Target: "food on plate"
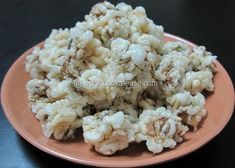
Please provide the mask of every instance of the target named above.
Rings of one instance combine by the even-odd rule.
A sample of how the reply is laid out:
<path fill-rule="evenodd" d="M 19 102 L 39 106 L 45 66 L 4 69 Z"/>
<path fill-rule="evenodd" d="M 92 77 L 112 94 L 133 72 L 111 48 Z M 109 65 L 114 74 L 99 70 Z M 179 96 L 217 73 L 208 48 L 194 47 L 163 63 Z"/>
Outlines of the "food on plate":
<path fill-rule="evenodd" d="M 166 148 L 173 148 L 184 140 L 184 134 L 188 131 L 197 130 L 198 126 L 207 113 L 205 106 L 205 97 L 202 93 L 206 91 L 212 92 L 214 89 L 213 76 L 216 71 L 214 62 L 217 58 L 201 46 L 192 48 L 181 42 L 164 42 L 164 31 L 162 26 L 156 24 L 148 18 L 143 7 L 134 8 L 124 3 L 114 5 L 105 1 L 94 5 L 89 14 L 85 16 L 85 21 L 78 21 L 74 27 L 63 29 L 53 29 L 50 35 L 46 40 L 42 48 L 35 47 L 33 51 L 26 59 L 25 69 L 29 73 L 31 78 L 26 85 L 31 109 L 41 124 L 43 133 L 47 137 L 53 137 L 57 140 L 66 140 L 83 135 L 85 143 L 93 145 L 96 151 L 104 155 L 111 155 L 128 147 L 130 143 L 136 143 L 145 142 L 148 150 L 154 153 L 160 153 Z M 83 129 L 83 134 L 76 134 L 78 129 Z"/>

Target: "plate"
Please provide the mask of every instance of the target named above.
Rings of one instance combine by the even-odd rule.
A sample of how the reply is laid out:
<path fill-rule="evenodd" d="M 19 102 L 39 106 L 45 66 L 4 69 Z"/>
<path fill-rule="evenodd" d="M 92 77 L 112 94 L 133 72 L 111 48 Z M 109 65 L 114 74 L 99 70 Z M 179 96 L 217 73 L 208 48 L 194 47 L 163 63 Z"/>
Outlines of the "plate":
<path fill-rule="evenodd" d="M 25 72 L 24 65 L 26 56 L 32 52 L 33 48 L 31 48 L 19 57 L 6 74 L 2 85 L 1 100 L 4 111 L 8 119 L 17 132 L 30 143 L 41 150 L 60 158 L 81 164 L 106 167 L 128 167 L 149 165 L 153 164 L 157 164 L 181 157 L 194 151 L 204 145 L 218 134 L 225 126 L 231 117 L 233 112 L 234 102 L 234 88 L 228 74 L 221 64 L 217 60 L 215 64 L 218 70 L 214 78 L 215 90 L 206 100 L 206 107 L 208 114 L 201 124 L 199 130 L 196 132 L 190 132 L 185 135 L 185 141 L 172 150 L 167 150 L 162 153 L 155 155 L 149 152 L 144 144 L 131 144 L 129 148 L 119 152 L 112 156 L 106 157 L 95 152 L 91 145 L 84 143 L 82 135 L 74 141 L 63 142 L 54 140 L 53 138 L 48 139 L 43 134 L 39 122 L 31 111 L 28 105 L 27 94 L 25 87 L 27 82 L 30 78 L 28 73 Z M 196 46 L 195 44 L 176 36 L 165 33 L 165 41 L 172 41 L 179 40 L 191 46 Z M 43 41 L 36 46 L 43 47 Z"/>

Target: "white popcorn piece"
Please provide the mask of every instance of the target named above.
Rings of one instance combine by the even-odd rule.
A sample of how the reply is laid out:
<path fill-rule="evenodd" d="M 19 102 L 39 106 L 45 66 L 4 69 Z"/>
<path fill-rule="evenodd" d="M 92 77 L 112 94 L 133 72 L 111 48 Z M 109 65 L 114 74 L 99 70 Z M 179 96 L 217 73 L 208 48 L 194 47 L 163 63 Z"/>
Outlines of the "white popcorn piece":
<path fill-rule="evenodd" d="M 185 74 L 185 72 L 189 70 L 189 59 L 186 57 L 182 55 L 182 53 L 173 52 L 169 54 L 163 56 L 161 61 L 154 74 L 156 76 L 155 77 L 159 83 L 161 90 L 163 90 L 159 93 L 159 96 L 164 98 L 169 96 L 173 94 L 182 88 L 182 82 L 184 78 Z"/>
<path fill-rule="evenodd" d="M 145 54 L 145 50 L 143 46 L 138 44 L 132 44 L 130 47 L 130 48 L 127 54 L 130 55 L 132 62 L 136 65 L 140 67 L 142 66 L 145 58 L 146 52 Z"/>
<path fill-rule="evenodd" d="M 166 42 L 163 47 L 162 50 L 164 54 L 169 54 L 173 52 L 173 51 L 180 52 L 186 52 L 184 51 L 190 52 L 191 49 L 185 44 L 179 41 L 174 41 L 176 42 Z"/>
<path fill-rule="evenodd" d="M 166 99 L 170 106 L 169 105 L 169 109 L 170 109 L 182 118 L 183 121 L 194 128 L 194 131 L 197 130 L 198 125 L 202 118 L 206 116 L 205 102 L 205 98 L 201 93 L 197 93 L 195 96 L 191 96 L 190 93 L 191 92 L 184 91 L 186 92 L 178 93 L 176 94 L 171 96 Z"/>
<path fill-rule="evenodd" d="M 26 85 L 26 89 L 28 92 L 29 93 L 28 96 L 30 103 L 37 101 L 39 98 L 40 100 L 42 96 L 43 98 L 46 94 L 47 87 L 44 80 L 37 79 L 33 79 L 29 81 L 28 81 Z"/>
<path fill-rule="evenodd" d="M 77 115 L 76 111 L 77 109 L 73 107 L 72 106 L 67 99 L 65 100 L 61 100 L 54 103 L 42 103 L 38 102 L 32 106 L 32 110 L 36 115 L 37 119 L 39 119 L 42 126 L 44 135 L 48 137 L 52 135 L 57 139 L 59 140 L 61 139 L 65 139 L 74 138 L 74 133 L 80 126 L 81 128 L 81 120 Z"/>
<path fill-rule="evenodd" d="M 146 143 L 148 150 L 154 153 L 159 153 L 165 148 L 173 148 L 176 146 L 177 142 L 181 142 L 183 140 L 183 136 L 188 130 L 187 126 L 184 126 L 181 122 L 181 118 L 178 117 L 170 111 L 165 109 L 164 107 L 161 107 L 154 110 L 145 110 L 141 113 L 139 117 L 139 121 L 136 125 L 136 140 L 137 142 L 146 141 Z"/>
<path fill-rule="evenodd" d="M 70 94 L 72 91 L 72 80 L 70 79 L 61 81 L 56 80 L 52 80 L 48 81 L 45 82 L 48 87 L 47 92 L 47 96 L 49 97 L 56 98 L 60 98 L 65 97 L 65 96 Z"/>
<path fill-rule="evenodd" d="M 111 44 L 111 50 L 114 56 L 115 56 L 120 59 L 124 59 L 128 58 L 128 55 L 126 53 L 128 48 L 130 44 L 131 43 L 127 40 L 120 38 L 116 38 L 118 39 L 113 40 Z"/>
<path fill-rule="evenodd" d="M 127 118 L 127 117 L 124 113 L 120 111 L 120 112 L 113 113 L 110 111 L 103 111 L 103 112 L 95 114 L 94 116 L 88 116 L 83 118 L 83 123 L 82 125 L 84 133 L 83 134 L 85 142 L 93 144 L 95 146 L 95 150 L 100 153 L 106 155 L 111 155 L 117 151 L 120 150 L 127 148 L 130 142 L 134 141 L 134 128 L 132 124 Z"/>
<path fill-rule="evenodd" d="M 205 47 L 204 46 L 201 46 L 193 48 L 193 52 L 190 54 L 188 56 L 192 65 L 193 69 L 197 71 L 198 70 L 204 70 L 210 68 L 213 70 L 211 71 L 215 71 L 215 70 L 213 66 L 213 62 L 214 63 L 217 57 L 218 56 L 214 56 L 209 52 L 207 52 Z"/>
<path fill-rule="evenodd" d="M 211 91 L 215 90 L 214 89 L 213 79 L 213 75 L 211 71 L 207 70 L 205 71 L 196 71 L 198 72 L 191 71 L 186 73 L 186 76 L 183 83 L 184 83 L 184 85 L 185 89 L 189 91 L 193 95 L 200 92 L 204 90 Z"/>

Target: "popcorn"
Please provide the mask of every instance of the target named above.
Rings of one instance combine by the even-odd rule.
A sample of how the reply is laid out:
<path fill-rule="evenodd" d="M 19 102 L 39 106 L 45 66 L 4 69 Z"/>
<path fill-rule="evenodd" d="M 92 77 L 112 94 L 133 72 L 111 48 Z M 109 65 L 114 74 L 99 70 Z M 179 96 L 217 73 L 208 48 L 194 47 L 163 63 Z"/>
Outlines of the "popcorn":
<path fill-rule="evenodd" d="M 47 87 L 44 80 L 37 79 L 33 79 L 29 81 L 26 86 L 26 90 L 28 91 L 29 95 L 29 99 L 30 103 L 32 103 L 38 100 L 38 99 L 42 99 L 40 98 L 46 95 L 46 93 Z"/>
<path fill-rule="evenodd" d="M 182 55 L 182 53 L 173 52 L 169 54 L 163 56 L 161 61 L 156 69 L 156 70 L 154 73 L 155 77 L 158 81 L 161 88 L 161 92 L 159 93 L 158 93 L 160 97 L 164 98 L 169 96 L 180 90 L 182 87 L 182 82 L 184 78 L 185 74 L 185 72 L 189 70 L 189 59 L 186 57 Z"/>
<path fill-rule="evenodd" d="M 136 44 L 132 44 L 130 47 L 130 49 L 127 54 L 131 56 L 131 59 L 134 64 L 140 67 L 141 67 L 142 63 L 143 64 L 145 57 L 145 51 L 143 47 L 143 46 Z"/>
<path fill-rule="evenodd" d="M 126 55 L 127 50 L 130 45 L 130 42 L 127 40 L 120 38 L 116 38 L 118 39 L 113 40 L 111 44 L 111 48 L 112 54 L 118 58 L 119 59 L 127 59 L 128 57 L 127 53 Z"/>
<path fill-rule="evenodd" d="M 201 46 L 193 48 L 193 52 L 189 55 L 188 56 L 191 60 L 191 62 L 192 66 L 195 71 L 200 70 L 204 70 L 209 68 L 213 71 L 214 71 L 213 67 L 213 63 L 217 57 L 218 56 L 214 56 L 209 52 L 207 52 L 205 47 L 204 46 Z"/>
<path fill-rule="evenodd" d="M 173 52 L 173 51 L 180 52 L 184 52 L 182 53 L 186 52 L 190 52 L 191 49 L 185 44 L 181 42 L 177 41 L 175 42 L 166 42 L 163 47 L 162 50 L 163 54 L 169 54 Z"/>
<path fill-rule="evenodd" d="M 50 137 L 53 134 L 55 138 L 59 140 L 62 139 L 74 138 L 74 133 L 81 125 L 81 119 L 78 117 L 76 112 L 77 108 L 72 106 L 70 102 L 66 99 L 67 100 L 61 100 L 54 103 L 42 103 L 38 102 L 32 106 L 32 111 L 36 114 L 36 118 L 38 118 L 39 119 L 43 129 L 43 132 L 46 137 Z"/>
<path fill-rule="evenodd" d="M 47 81 L 45 81 L 45 83 L 48 87 L 47 92 L 47 96 L 53 98 L 60 98 L 65 97 L 65 96 L 70 94 L 72 91 L 72 81 L 71 79 L 60 81 L 52 79 L 53 80 Z"/>
<path fill-rule="evenodd" d="M 187 126 L 184 126 L 181 122 L 181 118 L 178 117 L 170 111 L 165 109 L 164 107 L 161 107 L 154 110 L 145 110 L 141 113 L 139 117 L 139 121 L 136 126 L 136 140 L 137 142 L 146 141 L 146 143 L 148 150 L 154 153 L 160 153 L 163 149 L 164 148 L 173 148 L 176 146 L 177 142 L 181 142 L 183 139 L 182 137 L 188 130 Z"/>
<path fill-rule="evenodd" d="M 85 142 L 93 144 L 95 146 L 95 150 L 100 153 L 106 155 L 110 155 L 114 153 L 119 150 L 123 150 L 123 149 L 127 148 L 130 142 L 134 141 L 134 128 L 131 122 L 128 120 L 126 114 L 125 116 L 123 112 L 117 112 L 113 114 L 113 112 L 111 111 L 103 111 L 103 112 L 95 114 L 94 116 L 88 116 L 83 118 L 83 129 L 84 133 L 83 134 Z"/>
<path fill-rule="evenodd" d="M 53 137 L 58 140 L 64 140 L 74 138 L 77 130 L 82 127 L 85 142 L 94 145 L 96 151 L 104 155 L 111 155 L 128 147 L 130 143 L 145 141 L 149 151 L 155 154 L 160 152 L 166 148 L 173 148 L 179 143 L 183 141 L 183 136 L 188 130 L 188 126 L 197 129 L 201 121 L 206 116 L 205 97 L 199 92 L 214 91 L 213 76 L 216 71 L 214 63 L 217 58 L 201 46 L 192 48 L 180 41 L 168 42 L 163 41 L 164 31 L 162 26 L 156 24 L 147 17 L 145 9 L 141 7 L 134 8 L 124 3 L 114 5 L 105 1 L 93 6 L 90 13 L 86 15 L 84 21 L 78 21 L 73 28 L 53 30 L 45 42 L 43 48 L 35 47 L 33 51 L 26 59 L 25 69 L 31 77 L 26 86 L 28 97 L 32 111 L 40 122 L 45 137 Z"/>
<path fill-rule="evenodd" d="M 195 96 L 191 96 L 189 92 L 181 92 L 183 93 L 178 93 L 169 97 L 166 99 L 170 106 L 169 105 L 169 109 L 173 110 L 177 115 L 181 117 L 183 121 L 194 128 L 194 131 L 196 131 L 199 123 L 202 119 L 202 118 L 206 116 L 205 102 L 205 98 L 201 93 L 197 93 Z"/>
<path fill-rule="evenodd" d="M 207 70 L 205 71 L 196 71 L 198 72 L 191 71 L 186 73 L 186 78 L 184 80 L 184 86 L 186 90 L 190 91 L 191 94 L 195 94 L 204 90 L 204 89 L 208 91 L 213 91 L 214 89 L 214 85 L 212 79 L 213 79 L 213 75 L 211 71 Z"/>

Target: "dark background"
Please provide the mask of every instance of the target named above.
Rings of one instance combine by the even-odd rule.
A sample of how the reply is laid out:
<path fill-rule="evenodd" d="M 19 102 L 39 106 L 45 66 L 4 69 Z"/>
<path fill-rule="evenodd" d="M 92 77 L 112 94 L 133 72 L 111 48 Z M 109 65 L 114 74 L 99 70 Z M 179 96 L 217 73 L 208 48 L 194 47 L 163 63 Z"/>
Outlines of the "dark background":
<path fill-rule="evenodd" d="M 235 74 L 234 68 L 235 30 L 235 0 L 139 0 L 124 1 L 135 6 L 141 5 L 144 6 L 149 17 L 154 20 L 156 24 L 164 25 L 165 31 L 180 36 L 197 44 L 206 46 L 208 50 L 219 56 L 218 60 L 224 65 L 231 77 L 234 84 Z M 7 70 L 16 59 L 26 50 L 46 38 L 49 34 L 52 28 L 62 28 L 74 26 L 76 20 L 83 20 L 84 15 L 88 13 L 92 5 L 98 1 L 92 0 L 66 0 L 62 1 L 16 0 L 0 0 L 0 82 L 2 83 L 3 78 Z M 47 167 L 78 167 L 78 165 L 53 157 L 37 149 L 20 137 L 11 126 L 4 115 L 0 106 L 0 168 L 29 168 L 34 167 L 38 168 Z M 200 167 L 235 167 L 235 133 L 234 131 L 235 119 L 234 115 L 229 123 L 219 135 L 209 143 L 195 152 L 183 158 L 157 166 L 160 168 L 183 167 L 189 167 L 193 166 Z M 116 0 L 114 3 L 121 2 Z"/>

